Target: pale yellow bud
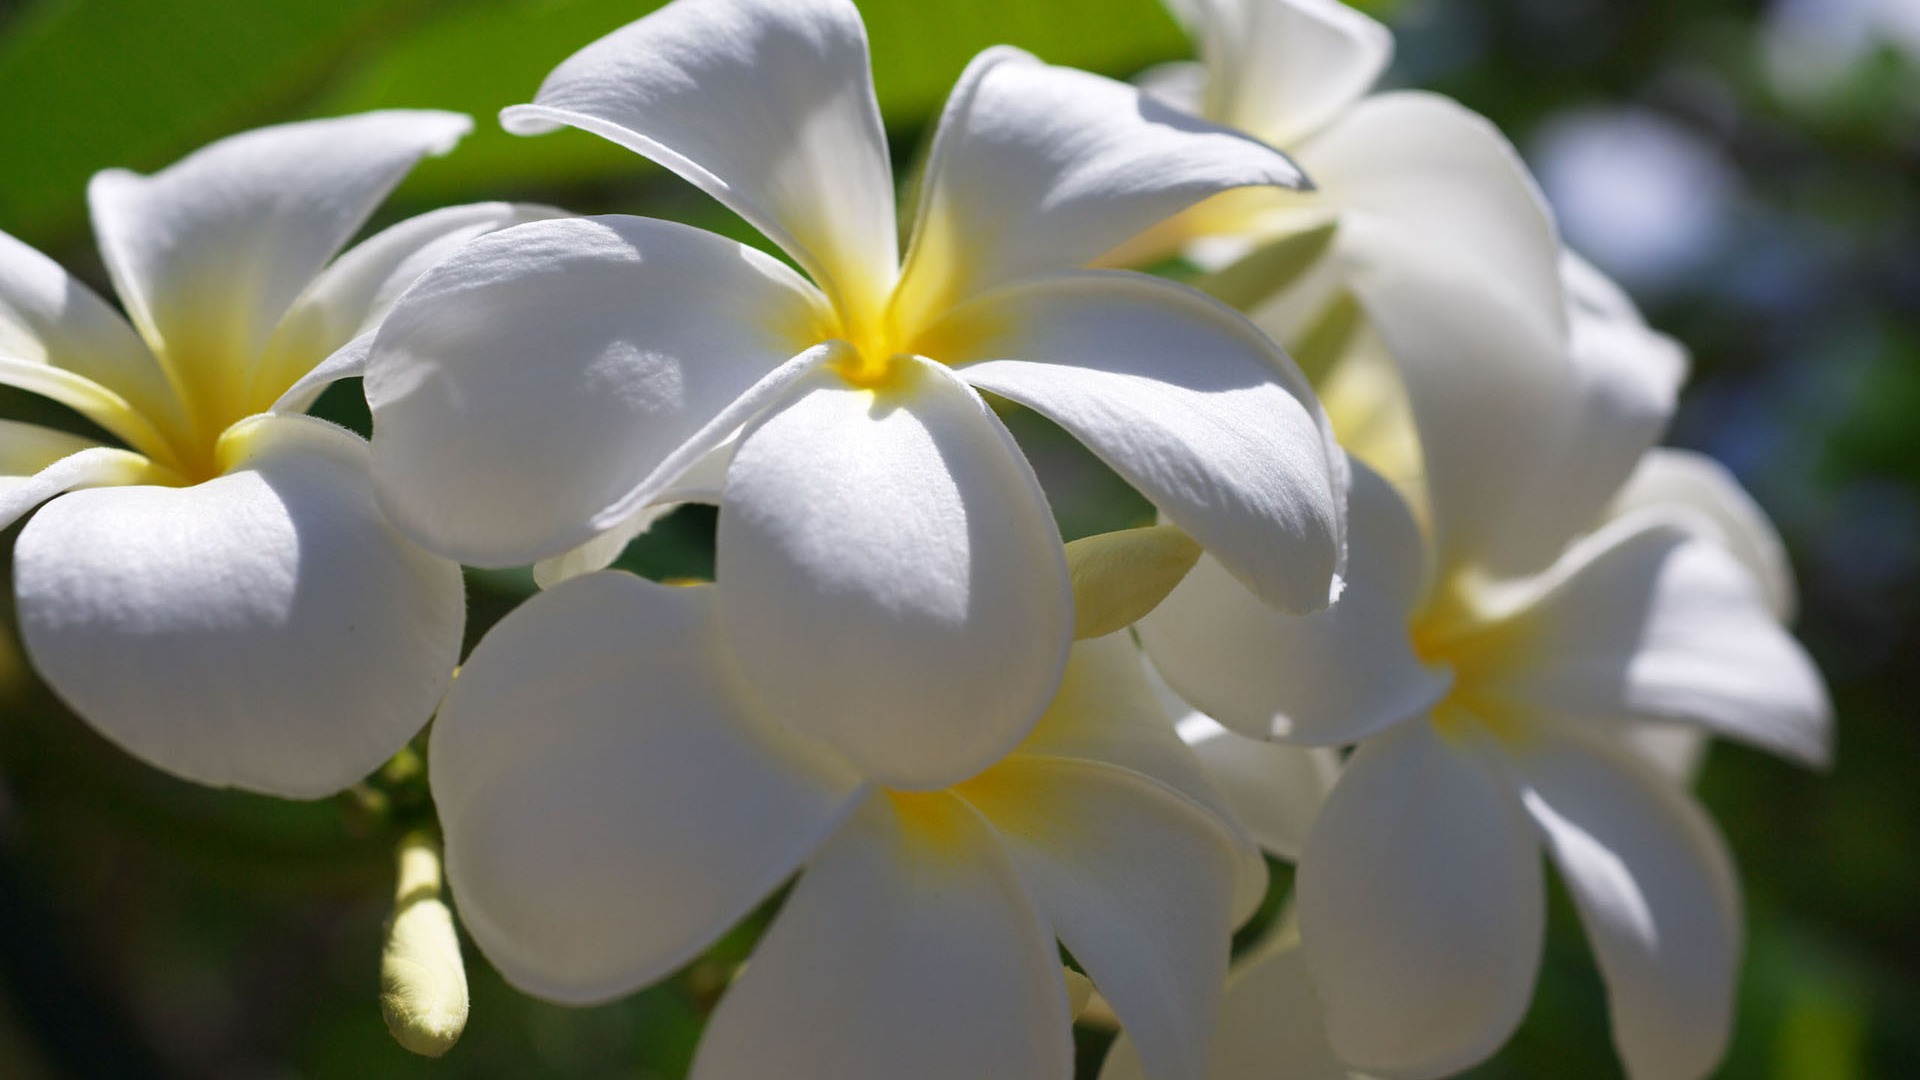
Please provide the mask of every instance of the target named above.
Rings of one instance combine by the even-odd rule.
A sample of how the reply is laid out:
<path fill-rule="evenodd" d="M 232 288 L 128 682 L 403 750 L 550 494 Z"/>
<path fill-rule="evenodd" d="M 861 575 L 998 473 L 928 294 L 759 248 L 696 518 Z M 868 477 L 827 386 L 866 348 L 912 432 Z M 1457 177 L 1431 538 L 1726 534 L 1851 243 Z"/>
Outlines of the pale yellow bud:
<path fill-rule="evenodd" d="M 1069 968 L 1063 969 L 1069 998 L 1070 1014 L 1076 1021 L 1086 1010 L 1091 1000 L 1094 988 L 1090 980 L 1084 975 Z"/>
<path fill-rule="evenodd" d="M 1075 601 L 1075 639 L 1101 637 L 1131 625 L 1158 605 L 1194 566 L 1202 552 L 1199 543 L 1174 526 L 1152 526 L 1085 537 L 1065 545 Z"/>
<path fill-rule="evenodd" d="M 468 1016 L 469 996 L 459 942 L 451 912 L 442 899 L 441 853 L 434 837 L 416 832 L 402 841 L 398 854 L 398 878 L 394 913 L 390 921 L 381 963 L 381 1003 L 385 1021 L 394 1038 L 407 1050 L 429 1057 L 440 1057 L 460 1039 Z"/>

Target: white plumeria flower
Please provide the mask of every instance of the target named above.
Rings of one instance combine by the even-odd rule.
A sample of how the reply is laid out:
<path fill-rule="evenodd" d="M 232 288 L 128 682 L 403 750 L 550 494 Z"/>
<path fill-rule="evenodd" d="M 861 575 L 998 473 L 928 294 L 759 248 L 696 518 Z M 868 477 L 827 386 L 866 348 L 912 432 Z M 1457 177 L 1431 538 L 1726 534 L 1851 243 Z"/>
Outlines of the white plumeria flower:
<path fill-rule="evenodd" d="M 1500 364 L 1458 363 L 1452 382 L 1411 385 L 1425 470 L 1423 522 L 1379 475 L 1358 468 L 1352 491 L 1352 584 L 1337 607 L 1306 619 L 1273 614 L 1206 559 L 1139 628 L 1150 657 L 1180 694 L 1239 732 L 1313 744 L 1359 743 L 1311 830 L 1296 880 L 1305 958 L 1326 1003 L 1330 1039 L 1348 1065 L 1385 1077 L 1443 1076 L 1488 1057 L 1524 1015 L 1539 959 L 1544 903 L 1538 852 L 1544 845 L 1571 892 L 1606 978 L 1616 1046 L 1634 1080 L 1694 1080 L 1714 1068 L 1728 1039 L 1741 930 L 1736 876 L 1718 832 L 1641 741 L 1648 725 L 1692 725 L 1818 765 L 1828 756 L 1830 709 L 1818 672 L 1774 617 L 1783 590 L 1752 570 L 1774 557 L 1733 554 L 1766 547 L 1725 485 L 1658 455 L 1621 491 L 1665 421 L 1681 366 L 1672 348 L 1582 266 L 1569 265 L 1573 342 L 1573 396 L 1555 399 Z M 1431 347 L 1469 357 L 1509 348 L 1501 328 L 1461 315 Z"/>
<path fill-rule="evenodd" d="M 1250 954 L 1235 962 L 1224 991 L 1210 1045 L 1207 1073 L 1192 1080 L 1369 1080 L 1363 1074 L 1351 1071 L 1341 1062 L 1327 1038 L 1323 1008 L 1304 961 L 1296 932 L 1276 930 Z M 1130 1034 L 1123 1030 L 1104 1062 L 1098 1080 L 1148 1080 Z"/>
<path fill-rule="evenodd" d="M 828 739 L 872 774 L 904 787 L 938 788 L 979 770 L 1024 738 L 1060 678 L 1072 615 L 1060 541 L 1031 469 L 976 390 L 992 391 L 1046 415 L 1081 439 L 1267 600 L 1296 611 L 1326 606 L 1343 548 L 1341 460 L 1309 387 L 1277 347 L 1237 315 L 1201 295 L 1145 276 L 1074 269 L 1126 237 L 1206 196 L 1237 185 L 1301 183 L 1296 167 L 1269 147 L 1157 105 L 1125 85 L 995 48 L 968 67 L 939 122 L 906 260 L 898 258 L 893 183 L 858 14 L 848 0 L 679 0 L 581 50 L 549 75 L 534 104 L 506 109 L 505 125 L 526 134 L 573 124 L 655 159 L 739 212 L 795 259 L 806 276 L 746 246 L 672 223 L 618 216 L 535 224 L 481 239 L 416 284 L 378 334 L 368 379 L 376 481 L 395 519 L 430 547 L 469 563 L 501 566 L 574 554 L 544 577 L 605 564 L 651 503 L 687 497 L 686 471 L 726 455 L 716 575 L 728 583 L 718 617 L 748 684 L 798 727 Z"/>
<path fill-rule="evenodd" d="M 536 596 L 497 625 L 465 664 L 433 728 L 430 776 L 445 835 L 448 878 L 472 937 L 511 982 L 537 995 L 570 1004 L 610 1000 L 684 966 L 798 872 L 798 883 L 711 1020 L 692 1069 L 695 1080 L 772 1076 L 801 1080 L 1067 1080 L 1072 1074 L 1069 997 L 1055 942 L 1065 944 L 1133 1034 L 1152 1077 L 1174 1080 L 1200 1076 L 1234 923 L 1257 905 L 1265 879 L 1256 851 L 1163 716 L 1125 631 L 1079 642 L 1047 714 L 1011 755 L 942 789 L 902 791 L 742 693 L 721 629 L 729 584 L 671 587 L 609 570 L 571 579 Z M 1027 627 L 1021 643 L 1046 650 L 1042 627 Z"/>
<path fill-rule="evenodd" d="M 301 412 L 335 376 L 352 373 L 372 326 L 413 276 L 475 234 L 529 218 L 503 203 L 450 208 L 397 224 L 334 261 L 333 256 L 420 157 L 448 150 L 471 126 L 464 115 L 396 110 L 272 127 L 224 139 L 149 177 L 116 170 L 97 174 L 87 193 L 102 254 L 133 325 L 42 254 L 0 233 L 0 381 L 71 407 L 121 444 L 0 420 L 0 526 L 45 503 L 20 532 L 13 563 L 22 639 L 33 665 L 66 702 L 104 735 L 143 760 L 189 780 L 296 797 L 327 795 L 355 782 L 402 746 L 430 716 L 457 659 L 465 608 L 459 567 L 418 548 L 386 523 L 374 499 L 364 441 Z"/>

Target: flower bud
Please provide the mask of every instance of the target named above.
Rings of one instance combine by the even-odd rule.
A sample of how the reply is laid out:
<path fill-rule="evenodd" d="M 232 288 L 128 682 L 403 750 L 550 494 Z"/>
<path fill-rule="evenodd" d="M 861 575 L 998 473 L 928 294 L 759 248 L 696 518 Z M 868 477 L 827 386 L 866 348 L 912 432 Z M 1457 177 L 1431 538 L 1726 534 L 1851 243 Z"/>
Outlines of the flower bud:
<path fill-rule="evenodd" d="M 395 910 L 389 922 L 381 966 L 381 1004 L 386 1024 L 396 1040 L 410 1052 L 438 1058 L 454 1045 L 462 1034 L 469 1012 L 469 995 L 458 938 L 451 912 L 442 899 L 441 853 L 436 839 L 424 832 L 407 835 L 399 847 Z"/>

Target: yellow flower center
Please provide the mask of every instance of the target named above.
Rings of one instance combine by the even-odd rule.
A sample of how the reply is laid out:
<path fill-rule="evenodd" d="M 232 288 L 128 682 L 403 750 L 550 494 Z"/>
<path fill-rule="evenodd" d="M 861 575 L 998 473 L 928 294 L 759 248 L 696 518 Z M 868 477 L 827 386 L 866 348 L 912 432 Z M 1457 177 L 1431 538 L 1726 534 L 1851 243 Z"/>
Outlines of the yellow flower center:
<path fill-rule="evenodd" d="M 1487 735 L 1510 747 L 1530 742 L 1536 728 L 1533 719 L 1524 708 L 1499 692 L 1497 674 L 1511 668 L 1526 646 L 1524 629 L 1507 620 L 1490 620 L 1475 609 L 1459 583 L 1450 582 L 1411 620 L 1410 631 L 1414 652 L 1427 665 L 1452 671 L 1453 683 L 1446 697 L 1431 710 L 1432 723 L 1445 738 L 1458 741 L 1476 733 Z"/>

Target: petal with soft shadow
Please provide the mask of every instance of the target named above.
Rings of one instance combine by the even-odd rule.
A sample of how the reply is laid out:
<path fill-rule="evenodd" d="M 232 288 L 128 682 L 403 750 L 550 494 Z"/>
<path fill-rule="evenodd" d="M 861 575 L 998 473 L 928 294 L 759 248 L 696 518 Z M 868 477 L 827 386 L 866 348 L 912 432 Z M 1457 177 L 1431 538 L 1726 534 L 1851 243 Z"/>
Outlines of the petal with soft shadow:
<path fill-rule="evenodd" d="M 87 191 L 94 227 L 109 273 L 135 325 L 179 384 L 200 425 L 255 411 L 241 403 L 251 368 L 293 302 L 407 172 L 424 156 L 447 152 L 472 126 L 466 115 L 429 110 L 391 110 L 265 127 L 214 142 L 150 177 L 114 169 L 95 174 Z"/>
<path fill-rule="evenodd" d="M 46 500 L 75 489 L 115 486 L 153 482 L 159 475 L 147 458 L 129 451 L 98 445 L 79 437 L 9 421 L 0 421 L 0 504 L 0 530 L 8 527 Z"/>
<path fill-rule="evenodd" d="M 842 764 L 776 728 L 757 724 L 737 708 L 714 641 L 712 587 L 663 587 L 625 573 L 580 577 L 532 598 L 492 629 L 465 664 L 436 721 L 431 742 L 431 783 L 446 839 L 448 873 L 463 921 L 495 965 L 517 986 L 549 999 L 577 1003 L 607 1000 L 666 976 L 704 949 L 784 882 L 825 840 L 856 802 L 860 784 Z"/>
<path fill-rule="evenodd" d="M 1353 1080 L 1354 1075 L 1337 1059 L 1326 1037 L 1321 1006 L 1296 939 L 1276 934 L 1273 941 L 1236 963 L 1228 979 L 1214 1031 L 1205 1080 L 1252 1080 L 1281 1075 L 1287 1080 Z M 1102 1068 L 1098 1080 L 1148 1080 L 1138 1053 L 1124 1029 Z"/>
<path fill-rule="evenodd" d="M 941 349 L 928 354 L 959 365 L 966 381 L 1034 409 L 1072 433 L 1267 602 L 1293 612 L 1326 608 L 1345 554 L 1345 462 L 1309 386 L 1283 352 L 1241 316 L 1196 292 L 1134 274 L 1083 272 L 1030 279 L 964 306 L 929 333 Z"/>
<path fill-rule="evenodd" d="M 1530 713 L 1609 726 L 1636 720 L 1686 721 L 1807 764 L 1824 766 L 1830 754 L 1832 715 L 1824 681 L 1804 650 L 1774 619 L 1760 585 L 1734 556 L 1667 511 L 1656 507 L 1618 520 L 1573 547 L 1500 627 L 1497 640 L 1511 647 L 1476 649 L 1472 677 L 1478 690 Z"/>
<path fill-rule="evenodd" d="M 808 867 L 744 970 L 721 1000 L 703 1037 L 691 1074 L 693 1080 L 786 1077 L 844 1080 L 1068 1080 L 1073 1070 L 1067 994 L 1051 929 L 1028 895 L 1007 853 L 981 817 L 953 795 L 939 792 L 901 797 L 876 796 L 848 821 Z"/>
<path fill-rule="evenodd" d="M 723 626 L 746 680 L 785 724 L 831 742 L 873 777 L 894 787 L 942 787 L 984 768 L 1025 736 L 1055 693 L 1072 634 L 1071 592 L 1060 540 L 1037 482 L 1010 436 L 977 395 L 939 364 L 903 357 L 894 383 L 877 392 L 854 388 L 829 371 L 805 379 L 792 403 L 763 417 L 743 435 L 725 480 L 716 549 Z"/>
<path fill-rule="evenodd" d="M 1701 516 L 1689 520 L 1708 526 L 1708 536 L 1727 548 L 1761 584 L 1769 609 L 1782 624 L 1790 623 L 1797 605 L 1795 583 L 1782 539 L 1763 511 L 1726 467 L 1706 455 L 1679 449 L 1656 448 L 1644 456 L 1609 508 L 1608 517 L 1619 517 L 1641 509 L 1660 506 L 1686 507 Z"/>
<path fill-rule="evenodd" d="M 527 222 L 562 216 L 564 212 L 540 205 L 493 202 L 447 207 L 401 221 L 345 252 L 310 283 L 281 320 L 254 372 L 250 393 L 254 412 L 273 407 L 302 412 L 326 385 L 309 383 L 301 392 L 310 395 L 297 407 L 277 402 L 324 360 L 351 341 L 375 329 L 401 293 L 419 276 L 477 236 Z M 341 371 L 334 378 L 360 372 Z"/>
<path fill-rule="evenodd" d="M 1201 761 L 1209 779 L 1225 796 L 1234 813 L 1264 851 L 1289 862 L 1298 862 L 1313 822 L 1337 778 L 1341 762 L 1337 750 L 1286 745 L 1239 735 L 1196 710 L 1179 719 L 1176 732 Z"/>
<path fill-rule="evenodd" d="M 1446 741 L 1423 719 L 1369 741 L 1352 756 L 1313 828 L 1296 877 L 1301 937 L 1309 970 L 1325 1001 L 1328 1036 L 1340 1057 L 1357 1070 L 1410 1079 L 1451 1075 L 1491 1056 L 1518 1025 L 1528 1006 L 1540 959 L 1545 903 L 1538 847 L 1516 793 L 1489 745 L 1469 734 L 1464 742 Z"/>
<path fill-rule="evenodd" d="M 748 419 L 757 403 L 783 385 L 783 364 L 821 339 L 813 332 L 824 308 L 817 292 L 779 261 L 713 234 L 666 222 L 628 216 L 541 221 L 480 236 L 417 281 L 397 303 L 376 336 L 364 384 L 374 420 L 373 459 L 381 497 L 395 521 L 429 546 L 469 564 L 501 567 L 556 556 L 623 521 Z"/>
<path fill-rule="evenodd" d="M 981 53 L 961 76 L 945 107 L 930 155 L 897 309 L 910 324 L 936 316 L 945 307 L 1020 277 L 1081 266 L 1164 219 L 1218 192 L 1253 185 L 1308 186 L 1302 172 L 1282 154 L 1251 137 L 1169 107 L 1133 86 L 1075 69 L 1046 65 L 1020 50 L 1002 46 Z"/>
<path fill-rule="evenodd" d="M 655 161 L 725 203 L 796 258 L 829 293 L 859 306 L 875 306 L 893 282 L 897 260 L 896 201 L 886 142 L 870 75 L 866 35 L 856 8 L 846 0 L 678 0 L 588 45 L 550 72 L 532 103 L 504 110 L 501 123 L 515 134 L 541 134 L 568 125 L 592 132 Z"/>
<path fill-rule="evenodd" d="M 1216 561 L 1205 557 L 1167 599 L 1137 625 L 1143 646 L 1159 672 L 1183 699 L 1239 734 L 1316 745 L 1342 745 L 1364 738 L 1430 708 L 1451 685 L 1445 672 L 1427 667 L 1414 652 L 1409 621 L 1424 591 L 1427 553 L 1420 531 L 1399 496 L 1371 470 L 1355 463 L 1350 501 L 1350 580 L 1337 604 L 1311 616 L 1288 616 L 1262 603 Z"/>
<path fill-rule="evenodd" d="M 97 386 L 172 437 L 183 435 L 184 414 L 163 370 L 126 320 L 100 297 L 47 256 L 0 231 L 0 362 L 0 384 L 14 385 L 43 394 L 48 390 L 9 378 L 9 367 L 23 368 L 21 375 L 32 375 L 35 368 L 57 369 Z M 126 438 L 112 422 L 114 415 L 56 393 L 49 394 Z"/>
<path fill-rule="evenodd" d="M 725 474 L 737 443 L 729 441 L 709 452 L 674 481 L 673 485 L 619 524 L 570 551 L 534 564 L 532 570 L 535 581 L 542 589 L 549 589 L 563 581 L 611 566 L 634 539 L 646 532 L 660 519 L 683 503 L 694 502 L 717 506 L 721 500 Z"/>
<path fill-rule="evenodd" d="M 1227 971 L 1238 847 L 1219 822 L 1186 799 L 1127 770 L 1101 763 L 1014 756 L 954 790 L 983 814 L 1000 833 L 1023 881 L 1065 945 L 1112 1007 L 1147 1061 L 1149 1075 L 1165 1080 L 1189 1080 L 1204 1073 L 1207 1046 Z"/>
<path fill-rule="evenodd" d="M 465 598 L 459 567 L 416 548 L 380 516 L 368 481 L 365 445 L 356 436 L 318 420 L 274 416 L 238 424 L 223 438 L 226 474 L 193 487 L 115 487 L 72 492 L 41 508 L 19 535 L 14 574 L 23 642 L 35 667 L 77 714 L 136 757 L 189 780 L 292 797 L 326 796 L 359 780 L 403 746 L 431 716 L 458 659 Z"/>
<path fill-rule="evenodd" d="M 1323 126 L 1359 100 L 1384 71 L 1394 51 L 1391 31 L 1374 19 L 1337 0 L 1182 0 L 1174 6 L 1191 10 L 1189 24 L 1208 72 L 1204 115 L 1282 146 L 1289 146 Z"/>
<path fill-rule="evenodd" d="M 1518 756 L 1517 768 L 1526 785 L 1523 797 L 1574 900 L 1605 977 L 1615 1044 L 1632 1080 L 1698 1080 L 1711 1074 L 1722 1059 L 1731 1033 L 1742 924 L 1736 872 L 1722 839 L 1702 809 L 1687 795 L 1621 749 L 1576 733 L 1545 739 Z"/>

